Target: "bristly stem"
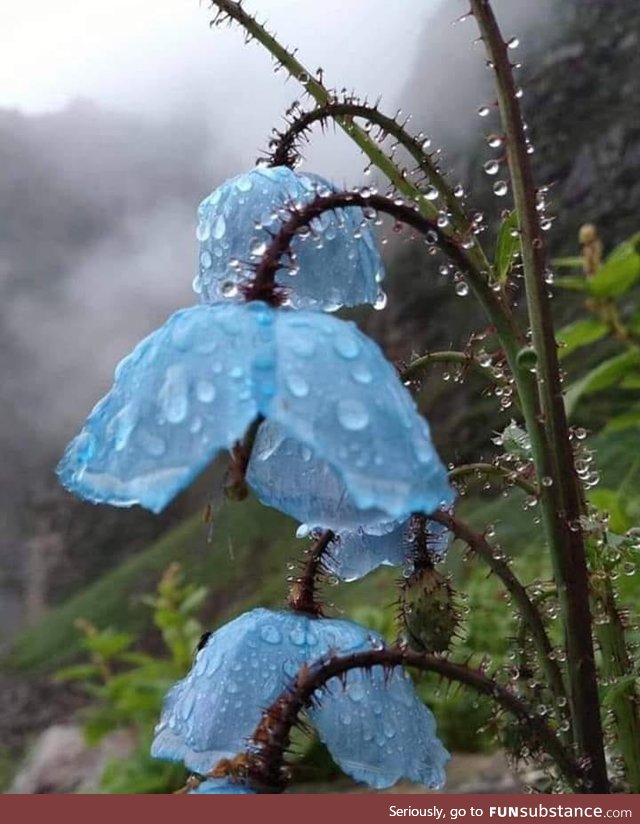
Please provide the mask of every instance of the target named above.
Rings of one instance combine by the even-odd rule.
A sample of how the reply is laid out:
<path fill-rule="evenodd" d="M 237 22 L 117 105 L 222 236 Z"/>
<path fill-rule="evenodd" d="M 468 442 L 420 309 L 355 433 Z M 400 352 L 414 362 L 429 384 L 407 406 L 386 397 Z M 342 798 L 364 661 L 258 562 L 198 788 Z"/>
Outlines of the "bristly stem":
<path fill-rule="evenodd" d="M 503 479 L 508 484 L 518 487 L 531 496 L 539 496 L 539 491 L 537 486 L 522 476 L 519 472 L 497 464 L 480 462 L 465 464 L 454 467 L 449 473 L 449 479 L 453 481 L 469 476 L 479 476 L 483 475 L 492 476 Z"/>
<path fill-rule="evenodd" d="M 248 779 L 259 786 L 269 788 L 271 792 L 283 789 L 286 778 L 285 756 L 290 744 L 290 735 L 302 712 L 320 698 L 317 694 L 332 678 L 342 678 L 352 669 L 370 669 L 377 666 L 391 668 L 404 665 L 436 674 L 446 679 L 466 686 L 498 703 L 502 709 L 513 715 L 531 731 L 533 748 L 546 752 L 575 791 L 584 791 L 580 769 L 548 723 L 523 699 L 481 672 L 427 653 L 418 653 L 404 648 L 392 647 L 359 652 L 340 657 L 333 657 L 302 668 L 290 688 L 279 697 L 263 714 L 262 719 L 253 736 L 253 743 L 258 752 L 250 761 Z"/>
<path fill-rule="evenodd" d="M 479 557 L 485 562 L 502 583 L 512 598 L 528 628 L 537 651 L 541 666 L 547 677 L 549 688 L 557 700 L 567 698 L 561 671 L 553 653 L 553 649 L 539 611 L 531 601 L 524 587 L 517 578 L 505 560 L 501 558 L 496 548 L 491 545 L 483 534 L 475 531 L 459 519 L 442 509 L 428 518 L 444 526 L 457 538 L 461 540 Z"/>
<path fill-rule="evenodd" d="M 302 574 L 294 579 L 291 585 L 288 600 L 288 605 L 293 611 L 300 612 L 316 617 L 322 616 L 322 606 L 317 597 L 317 589 L 319 579 L 325 571 L 323 563 L 324 557 L 335 536 L 331 530 L 327 530 L 318 538 L 310 548 L 303 563 Z"/>
<path fill-rule="evenodd" d="M 583 509 L 582 494 L 575 468 L 564 403 L 553 323 L 544 275 L 546 262 L 543 235 L 536 206 L 536 191 L 527 149 L 526 135 L 508 50 L 488 0 L 471 0 L 471 10 L 478 24 L 488 57 L 496 74 L 499 106 L 506 138 L 507 157 L 521 234 L 522 260 L 533 345 L 537 358 L 538 393 L 547 441 L 545 454 L 538 457 L 538 474 L 543 473 L 550 480 L 541 499 L 565 627 L 571 704 L 576 742 L 582 755 L 589 762 L 592 792 L 609 792 L 604 750 L 593 642 L 585 547 L 581 524 Z"/>

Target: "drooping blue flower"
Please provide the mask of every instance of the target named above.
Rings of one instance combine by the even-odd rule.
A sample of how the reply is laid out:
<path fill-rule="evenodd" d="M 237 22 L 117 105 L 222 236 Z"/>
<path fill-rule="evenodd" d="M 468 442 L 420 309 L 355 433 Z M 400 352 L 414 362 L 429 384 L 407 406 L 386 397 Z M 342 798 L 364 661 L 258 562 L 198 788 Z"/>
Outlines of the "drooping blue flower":
<path fill-rule="evenodd" d="M 58 468 L 62 483 L 73 492 L 92 501 L 127 506 L 137 503 L 158 512 L 222 450 L 233 446 L 259 414 L 279 425 L 286 434 L 326 462 L 337 473 L 358 509 L 386 512 L 387 520 L 403 518 L 416 511 L 432 512 L 451 495 L 447 474 L 432 445 L 428 425 L 418 413 L 414 401 L 380 351 L 355 325 L 316 311 L 276 310 L 261 303 L 202 305 L 175 313 L 161 328 L 142 341 L 116 369 L 114 387 L 94 408 L 80 434 L 69 445 Z"/>
<path fill-rule="evenodd" d="M 188 791 L 188 794 L 255 794 L 255 791 L 250 788 L 246 785 L 241 783 L 234 783 L 227 779 L 207 779 L 194 788 Z"/>
<path fill-rule="evenodd" d="M 383 646 L 381 636 L 349 621 L 309 617 L 304 614 L 257 609 L 243 615 L 216 631 L 198 653 L 190 673 L 169 691 L 152 746 L 152 756 L 182 762 L 190 769 L 206 775 L 221 758 L 231 758 L 246 749 L 264 711 L 290 684 L 304 663 L 311 664 L 331 654 L 347 654 Z M 339 679 L 331 680 L 307 714 L 338 765 L 355 779 L 378 788 L 389 787 L 403 777 L 430 787 L 442 787 L 448 754 L 437 738 L 433 716 L 420 700 L 408 675 L 397 668 L 390 673 L 377 666 L 369 672 L 349 670 L 344 687 Z"/>
<path fill-rule="evenodd" d="M 295 172 L 286 167 L 259 167 L 224 183 L 201 203 L 198 212 L 197 236 L 200 242 L 199 273 L 193 285 L 205 303 L 215 303 L 227 298 L 242 299 L 238 288 L 250 279 L 271 238 L 288 217 L 292 208 L 299 208 L 321 195 L 335 190 L 331 184 L 315 174 Z M 360 208 L 350 207 L 326 212 L 311 223 L 309 232 L 302 231 L 291 244 L 296 263 L 285 260 L 276 277 L 277 283 L 288 288 L 290 305 L 295 308 L 334 310 L 340 307 L 376 302 L 380 297 L 380 283 L 384 275 L 384 268 L 373 233 Z"/>
<path fill-rule="evenodd" d="M 346 581 L 354 581 L 383 565 L 401 567 L 407 575 L 412 571 L 417 548 L 414 519 L 410 518 L 395 527 L 392 531 L 379 535 L 368 534 L 361 529 L 354 531 L 343 531 L 337 535 L 324 559 L 324 565 L 327 571 Z M 450 538 L 448 530 L 438 523 L 430 521 L 425 525 L 427 546 L 419 551 L 427 551 L 434 562 L 441 559 L 446 551 Z"/>

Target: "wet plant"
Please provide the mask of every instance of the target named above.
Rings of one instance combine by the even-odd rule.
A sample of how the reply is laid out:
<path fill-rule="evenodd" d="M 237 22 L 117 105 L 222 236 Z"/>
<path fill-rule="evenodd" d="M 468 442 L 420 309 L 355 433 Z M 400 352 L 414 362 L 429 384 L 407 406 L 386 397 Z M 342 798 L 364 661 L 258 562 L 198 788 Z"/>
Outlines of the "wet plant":
<path fill-rule="evenodd" d="M 169 691 L 151 749 L 155 757 L 182 762 L 193 774 L 185 789 L 203 793 L 280 792 L 289 784 L 287 757 L 293 728 L 311 724 L 345 773 L 373 787 L 387 787 L 404 777 L 432 787 L 443 786 L 448 755 L 437 736 L 436 719 L 420 698 L 409 671 L 453 683 L 493 701 L 493 725 L 516 758 L 537 760 L 548 773 L 550 789 L 583 792 L 640 791 L 640 728 L 631 616 L 619 609 L 615 581 L 620 569 L 634 567 L 640 541 L 633 528 L 616 535 L 589 490 L 593 476 L 581 429 L 572 426 L 551 311 L 546 188 L 534 184 L 530 139 L 522 114 L 512 55 L 518 43 L 503 37 L 488 0 L 471 0 L 468 16 L 477 25 L 496 84 L 497 100 L 478 111 L 482 118 L 501 118 L 488 144 L 503 154 L 485 164 L 497 198 L 513 197 L 513 209 L 504 213 L 494 252 L 483 246 L 483 217 L 469 210 L 466 194 L 442 173 L 427 137 L 409 133 L 407 122 L 381 113 L 379 107 L 324 87 L 322 72 L 312 73 L 236 1 L 214 0 L 214 24 L 235 23 L 270 52 L 277 66 L 302 84 L 304 105 L 296 100 L 256 168 L 223 184 L 201 204 L 198 215 L 199 271 L 193 285 L 201 303 L 176 313 L 117 367 L 113 389 L 98 403 L 61 461 L 58 474 L 69 489 L 95 502 L 160 510 L 222 451 L 230 452 L 227 496 L 241 501 L 250 487 L 261 501 L 298 520 L 298 535 L 310 541 L 297 573 L 291 574 L 287 610 L 251 610 L 202 640 L 189 674 Z M 387 217 L 422 239 L 431 253 L 441 254 L 457 295 L 473 294 L 486 313 L 488 328 L 472 338 L 465 350 L 424 353 L 397 370 L 355 325 L 330 314 L 341 307 L 371 304 L 384 310 L 383 265 L 373 231 Z M 413 398 L 434 362 L 483 375 L 501 410 L 512 410 L 515 420 L 494 437 L 495 459 L 444 468 Z M 510 669 L 456 660 L 456 642 L 466 620 L 463 601 L 437 566 L 455 541 L 500 581 L 517 621 Z M 554 580 L 522 584 L 491 527 L 475 530 L 456 513 L 456 499 L 476 477 L 503 490 L 524 490 L 527 508 L 537 508 Z M 330 614 L 321 592 L 328 579 L 354 580 L 383 564 L 399 567 L 397 641 Z M 300 147 L 314 125 L 337 124 L 390 183 L 384 194 L 370 186 L 344 192 L 316 174 L 299 171 Z M 637 334 L 597 294 L 592 305 L 599 324 L 624 343 L 626 359 L 637 365 Z M 597 244 L 591 237 L 582 284 L 592 295 L 597 282 L 622 276 L 602 274 Z M 624 256 L 625 295 L 640 278 L 637 243 Z M 513 297 L 521 279 L 527 311 L 514 312 Z M 597 337 L 592 323 L 579 340 Z"/>

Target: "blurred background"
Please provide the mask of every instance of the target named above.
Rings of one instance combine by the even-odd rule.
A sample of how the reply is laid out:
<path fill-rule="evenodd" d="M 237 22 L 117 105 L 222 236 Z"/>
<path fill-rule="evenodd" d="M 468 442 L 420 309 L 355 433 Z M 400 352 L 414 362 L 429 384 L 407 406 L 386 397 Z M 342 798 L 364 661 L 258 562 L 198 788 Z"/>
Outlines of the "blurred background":
<path fill-rule="evenodd" d="M 53 5 L 37 0 L 1 10 L 0 119 L 0 787 L 38 793 L 90 789 L 148 792 L 172 788 L 180 776 L 145 757 L 149 729 L 165 686 L 185 668 L 180 653 L 166 651 L 166 611 L 190 617 L 178 626 L 186 650 L 198 626 L 212 627 L 252 604 L 281 604 L 285 592 L 286 562 L 301 552 L 291 522 L 254 504 L 220 504 L 221 467 L 214 466 L 162 515 L 92 506 L 73 499 L 56 484 L 55 463 L 97 399 L 109 388 L 115 363 L 171 312 L 196 301 L 190 285 L 196 270 L 195 214 L 198 202 L 222 181 L 251 167 L 300 89 L 274 70 L 267 54 L 232 28 L 209 29 L 210 11 L 193 0 L 116 0 L 103 6 L 67 0 Z M 523 102 L 534 144 L 537 180 L 549 184 L 554 222 L 548 238 L 554 256 L 579 256 L 578 227 L 595 223 L 607 254 L 640 229 L 640 9 L 634 0 L 495 0 L 505 35 L 519 37 Z M 497 201 L 482 167 L 490 155 L 484 137 L 495 124 L 477 118 L 478 107 L 492 100 L 491 81 L 473 21 L 452 25 L 467 9 L 459 0 L 325 0 L 320 5 L 291 0 L 248 0 L 248 4 L 312 70 L 322 65 L 326 84 L 381 101 L 384 112 L 411 114 L 410 130 L 426 132 L 442 150 L 442 166 L 469 191 L 469 203 L 484 214 L 491 233 L 508 203 Z M 358 313 L 358 319 L 395 360 L 432 349 L 460 348 L 487 323 L 469 298 L 459 297 L 422 245 L 385 229 L 388 309 Z M 480 385 L 433 371 L 419 399 L 433 424 L 438 449 L 449 462 L 489 459 L 495 447 L 491 436 L 509 423 L 510 413 L 479 393 Z M 637 425 L 606 429 L 612 414 L 639 406 L 640 383 L 626 378 L 583 400 L 573 423 L 589 429 L 604 492 L 626 487 L 621 525 L 628 529 L 638 517 Z M 475 761 L 462 761 L 460 789 L 505 787 L 487 709 L 462 696 L 439 695 L 424 685 L 452 750 L 481 752 Z M 525 576 L 544 574 L 532 513 L 515 494 L 496 500 L 479 485 L 469 490 L 462 507 L 471 521 L 497 523 L 505 550 L 515 553 Z M 469 593 L 473 619 L 465 630 L 463 648 L 500 659 L 509 619 L 496 587 L 454 557 L 449 563 L 457 584 Z M 305 167 L 346 185 L 363 184 L 365 162 L 341 134 L 316 132 L 305 150 Z M 391 576 L 383 574 L 330 591 L 337 610 L 390 631 L 391 612 L 366 605 L 392 602 Z M 87 693 L 94 671 L 81 669 L 53 679 L 58 670 L 101 655 L 115 657 L 115 673 L 126 670 L 126 649 L 169 659 L 164 670 Z M 334 774 L 326 756 L 314 743 L 301 745 L 300 782 L 327 781 Z M 617 350 L 614 340 L 574 352 L 566 363 L 569 379 L 576 379 Z M 561 293 L 554 302 L 559 325 L 575 321 L 587 313 L 582 293 Z M 214 522 L 204 524 L 202 511 L 213 500 Z M 488 733 L 470 738 L 468 731 L 487 724 Z M 85 735 L 96 745 L 86 754 Z M 113 753 L 127 770 L 113 767 Z M 625 312 L 634 298 L 623 295 Z"/>

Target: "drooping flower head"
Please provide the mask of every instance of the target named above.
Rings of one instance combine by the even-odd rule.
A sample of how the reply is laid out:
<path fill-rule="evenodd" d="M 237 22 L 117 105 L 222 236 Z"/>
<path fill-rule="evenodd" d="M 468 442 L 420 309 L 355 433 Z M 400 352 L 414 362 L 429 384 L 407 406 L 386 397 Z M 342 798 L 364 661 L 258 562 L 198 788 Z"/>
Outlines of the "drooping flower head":
<path fill-rule="evenodd" d="M 206 775 L 220 759 L 231 758 L 247 749 L 264 710 L 290 686 L 303 664 L 311 664 L 331 654 L 346 654 L 384 646 L 381 636 L 347 620 L 317 619 L 301 614 L 257 609 L 243 615 L 216 631 L 197 654 L 192 671 L 169 692 L 151 749 L 155 757 L 184 762 L 187 768 Z M 434 718 L 418 696 L 408 675 L 397 668 L 390 673 L 377 666 L 369 672 L 350 670 L 343 683 L 337 677 L 329 681 L 307 714 L 338 765 L 355 779 L 379 788 L 390 786 L 403 777 L 431 787 L 442 786 L 448 754 L 436 736 Z"/>
<path fill-rule="evenodd" d="M 199 273 L 193 285 L 205 303 L 216 303 L 226 299 L 242 300 L 241 287 L 249 281 L 270 240 L 289 216 L 292 209 L 298 209 L 320 196 L 336 191 L 332 184 L 315 174 L 295 172 L 286 167 L 259 167 L 224 183 L 201 203 L 198 212 L 197 236 L 200 242 Z M 289 305 L 294 308 L 334 310 L 340 307 L 374 303 L 381 297 L 380 284 L 384 276 L 384 268 L 373 233 L 360 208 L 350 207 L 325 212 L 299 233 L 292 243 L 293 262 L 286 259 L 276 275 L 276 282 L 287 289 Z"/>
<path fill-rule="evenodd" d="M 340 480 L 357 509 L 383 514 L 387 521 L 402 519 L 415 511 L 431 512 L 451 496 L 446 472 L 431 443 L 428 425 L 416 410 L 415 403 L 375 343 L 361 333 L 355 325 L 319 312 L 275 309 L 257 301 L 252 303 L 203 305 L 178 312 L 140 344 L 116 369 L 114 387 L 93 410 L 80 434 L 70 443 L 58 469 L 64 486 L 89 500 L 127 506 L 137 503 L 159 512 L 221 451 L 234 445 L 259 414 L 278 425 L 298 446 L 303 463 L 306 450 L 326 463 Z"/>

